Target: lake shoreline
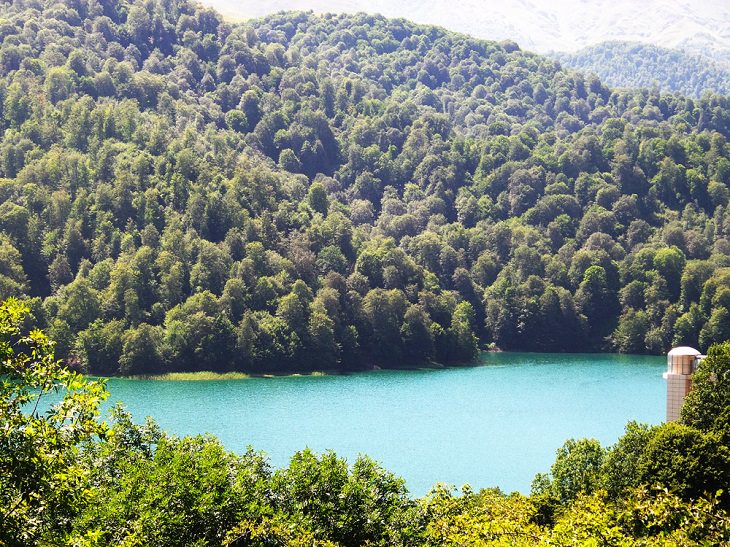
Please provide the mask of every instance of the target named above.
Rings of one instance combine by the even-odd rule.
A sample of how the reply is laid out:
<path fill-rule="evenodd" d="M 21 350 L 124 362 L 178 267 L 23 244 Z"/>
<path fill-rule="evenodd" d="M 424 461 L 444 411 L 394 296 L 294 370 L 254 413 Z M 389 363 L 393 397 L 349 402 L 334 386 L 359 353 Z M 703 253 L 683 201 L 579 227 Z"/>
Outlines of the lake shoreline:
<path fill-rule="evenodd" d="M 205 381 L 228 380 L 242 380 L 258 378 L 324 377 L 329 376 L 344 376 L 352 374 L 385 370 L 403 371 L 412 370 L 434 370 L 458 367 L 478 366 L 478 364 L 470 363 L 451 363 L 447 364 L 433 362 L 414 365 L 391 366 L 383 367 L 376 365 L 361 368 L 345 369 L 329 369 L 310 371 L 283 371 L 274 373 L 254 372 L 240 372 L 236 371 L 226 372 L 203 371 L 187 372 L 178 371 L 159 374 L 144 374 L 124 376 L 106 376 L 91 374 L 89 376 L 106 379 L 149 380 L 158 381 Z"/>
<path fill-rule="evenodd" d="M 347 376 L 353 374 L 382 371 L 406 371 L 435 370 L 455 368 L 470 368 L 484 365 L 478 357 L 477 361 L 441 363 L 435 361 L 424 363 L 393 366 L 382 366 L 374 364 L 359 368 L 343 369 L 326 369 L 310 371 L 294 370 L 285 370 L 274 372 L 254 372 L 232 371 L 225 372 L 205 371 L 174 371 L 158 374 L 147 374 L 107 376 L 95 374 L 87 374 L 87 376 L 104 379 L 146 380 L 161 381 L 219 381 L 305 377 Z M 545 352 L 505 351 L 495 347 L 490 347 L 480 350 L 480 355 L 495 354 L 536 354 L 545 355 Z M 562 355 L 614 355 L 610 352 L 553 352 L 547 354 Z M 645 358 L 646 354 L 635 354 Z M 634 354 L 619 354 L 626 356 L 630 356 Z"/>
<path fill-rule="evenodd" d="M 242 380 L 268 378 L 318 377 L 337 376 L 344 376 L 352 374 L 385 370 L 424 370 L 448 368 L 454 366 L 465 366 L 463 365 L 450 365 L 434 364 L 433 366 L 421 365 L 413 366 L 391 367 L 386 368 L 375 366 L 368 368 L 345 370 L 336 369 L 330 370 L 322 370 L 307 372 L 300 372 L 290 371 L 275 373 L 216 372 L 212 371 L 182 372 L 170 372 L 161 374 L 118 376 L 107 376 L 91 375 L 97 378 L 112 379 L 167 381 L 217 381 Z"/>

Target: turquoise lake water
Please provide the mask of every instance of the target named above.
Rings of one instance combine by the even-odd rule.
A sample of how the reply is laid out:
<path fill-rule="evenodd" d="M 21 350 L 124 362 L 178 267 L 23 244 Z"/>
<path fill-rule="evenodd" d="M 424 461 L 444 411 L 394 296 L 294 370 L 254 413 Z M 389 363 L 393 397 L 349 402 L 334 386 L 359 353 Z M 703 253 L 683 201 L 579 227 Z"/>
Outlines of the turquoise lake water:
<path fill-rule="evenodd" d="M 219 437 L 228 449 L 240 452 L 250 445 L 267 453 L 273 466 L 285 466 L 293 453 L 305 447 L 318 451 L 332 449 L 352 462 L 359 453 L 365 453 L 404 479 L 412 495 L 424 495 L 437 481 L 459 486 L 467 482 L 475 488 L 498 486 L 506 491 L 528 492 L 534 474 L 548 470 L 556 451 L 567 438 L 594 437 L 606 445 L 615 442 L 629 419 L 658 425 L 665 417 L 665 385 L 661 375 L 667 361 L 662 357 L 611 355 L 570 355 L 514 353 L 484 353 L 478 366 L 414 371 L 377 371 L 339 376 L 305 376 L 212 381 L 159 381 L 112 379 L 107 383 L 111 394 L 106 406 L 122 400 L 138 422 L 151 415 L 166 431 L 179 435 L 210 433 Z"/>

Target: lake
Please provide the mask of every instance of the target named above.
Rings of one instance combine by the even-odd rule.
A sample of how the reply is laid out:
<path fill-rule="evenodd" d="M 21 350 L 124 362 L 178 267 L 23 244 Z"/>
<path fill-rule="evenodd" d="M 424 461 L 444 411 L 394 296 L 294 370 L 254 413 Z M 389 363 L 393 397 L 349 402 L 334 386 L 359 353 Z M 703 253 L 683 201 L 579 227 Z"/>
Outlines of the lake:
<path fill-rule="evenodd" d="M 220 438 L 228 449 L 242 453 L 248 445 L 267 452 L 274 467 L 285 466 L 293 453 L 306 447 L 321 452 L 331 448 L 352 462 L 359 453 L 365 453 L 405 480 L 412 495 L 423 495 L 438 481 L 460 486 L 467 482 L 475 488 L 498 486 L 506 491 L 528 492 L 535 473 L 548 471 L 557 450 L 567 438 L 594 437 L 606 445 L 615 442 L 629 419 L 657 425 L 665 418 L 665 357 L 587 354 L 484 353 L 477 366 L 411 371 L 376 371 L 337 376 L 304 376 L 203 381 L 175 381 L 110 379 L 108 385 L 111 395 L 105 407 L 122 400 L 138 422 L 151 415 L 166 431 L 179 435 L 210 433 Z"/>

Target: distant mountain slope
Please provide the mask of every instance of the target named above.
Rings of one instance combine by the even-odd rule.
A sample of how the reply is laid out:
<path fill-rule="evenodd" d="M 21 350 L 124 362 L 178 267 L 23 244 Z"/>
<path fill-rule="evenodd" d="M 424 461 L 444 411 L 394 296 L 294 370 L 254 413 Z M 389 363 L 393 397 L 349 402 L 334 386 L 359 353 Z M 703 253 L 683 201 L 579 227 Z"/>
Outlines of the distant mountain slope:
<path fill-rule="evenodd" d="M 421 23 L 434 24 L 478 37 L 496 40 L 512 39 L 523 48 L 539 52 L 560 51 L 574 52 L 582 48 L 603 42 L 616 40 L 649 43 L 664 47 L 684 49 L 697 54 L 705 54 L 717 59 L 730 60 L 730 3 L 725 0 L 705 0 L 701 2 L 652 0 L 637 2 L 630 0 L 555 0 L 547 3 L 534 0 L 419 0 L 403 0 L 399 2 L 387 0 L 271 0 L 264 2 L 249 0 L 200 0 L 203 4 L 215 7 L 228 17 L 239 18 L 258 17 L 284 10 L 312 10 L 317 13 L 353 13 L 357 12 L 378 13 L 390 17 L 402 17 Z"/>
<path fill-rule="evenodd" d="M 552 53 L 552 57 L 559 61 L 565 66 L 596 74 L 609 85 L 616 87 L 651 87 L 655 85 L 663 90 L 680 92 L 686 95 L 699 97 L 705 89 L 724 94 L 730 93 L 730 63 L 716 63 L 706 58 L 675 49 L 664 48 L 646 44 L 626 42 L 605 42 L 574 53 Z"/>

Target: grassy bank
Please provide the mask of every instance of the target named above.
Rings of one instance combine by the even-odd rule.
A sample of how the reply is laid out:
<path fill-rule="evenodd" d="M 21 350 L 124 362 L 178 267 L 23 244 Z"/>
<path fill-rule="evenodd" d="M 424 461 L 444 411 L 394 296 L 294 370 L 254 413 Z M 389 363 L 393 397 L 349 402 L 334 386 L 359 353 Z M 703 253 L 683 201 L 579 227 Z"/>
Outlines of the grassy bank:
<path fill-rule="evenodd" d="M 248 374 L 239 372 L 233 372 L 219 373 L 208 371 L 201 371 L 197 372 L 172 372 L 163 374 L 149 375 L 144 375 L 130 376 L 134 379 L 157 380 L 195 381 L 214 380 L 233 380 L 246 379 L 252 376 Z"/>
<path fill-rule="evenodd" d="M 325 371 L 316 371 L 308 373 L 299 373 L 293 372 L 277 374 L 249 374 L 241 372 L 229 372 L 221 373 L 209 371 L 199 371 L 195 372 L 172 372 L 161 374 L 139 375 L 134 375 L 126 377 L 131 379 L 152 380 L 196 381 L 227 380 L 237 380 L 253 378 L 267 378 L 280 377 L 303 376 L 326 376 L 331 374 Z"/>
<path fill-rule="evenodd" d="M 305 376 L 326 376 L 348 374 L 362 372 L 385 370 L 425 370 L 446 368 L 447 365 L 431 361 L 425 363 L 383 367 L 375 365 L 358 369 L 343 370 L 339 369 L 312 371 L 304 372 L 295 370 L 281 371 L 274 373 L 257 372 L 252 373 L 236 372 L 229 372 L 221 373 L 210 371 L 184 372 L 170 372 L 162 374 L 145 374 L 126 376 L 127 379 L 156 380 L 201 381 L 212 380 L 234 380 L 256 378 L 296 377 Z M 473 366 L 474 363 L 458 363 L 450 366 Z"/>

